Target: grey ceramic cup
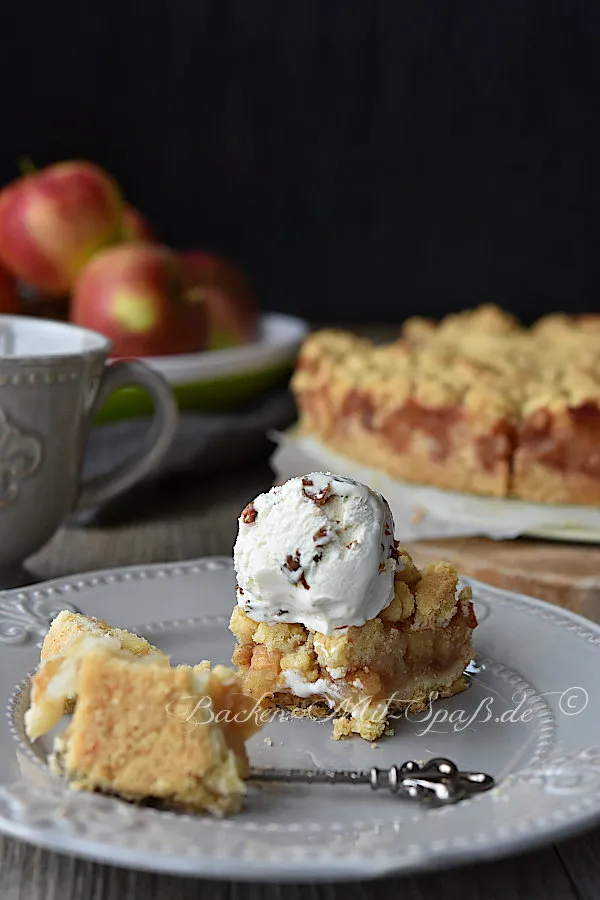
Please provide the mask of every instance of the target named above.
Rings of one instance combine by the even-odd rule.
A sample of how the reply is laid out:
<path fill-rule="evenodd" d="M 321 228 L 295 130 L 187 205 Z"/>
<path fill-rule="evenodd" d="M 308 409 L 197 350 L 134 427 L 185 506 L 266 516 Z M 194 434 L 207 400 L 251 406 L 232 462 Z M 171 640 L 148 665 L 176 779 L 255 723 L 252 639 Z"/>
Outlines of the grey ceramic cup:
<path fill-rule="evenodd" d="M 167 383 L 147 366 L 137 361 L 118 361 L 105 365 L 112 345 L 103 335 L 67 324 L 28 317 L 0 316 L 0 574 L 10 572 L 45 544 L 64 520 L 76 509 L 99 504 L 117 495 L 147 475 L 161 460 L 172 442 L 177 423 L 176 406 Z M 93 416 L 111 393 L 121 387 L 138 386 L 150 394 L 154 402 L 154 418 L 145 438 L 131 459 L 112 472 L 86 482 L 81 481 L 82 464 L 86 440 Z"/>

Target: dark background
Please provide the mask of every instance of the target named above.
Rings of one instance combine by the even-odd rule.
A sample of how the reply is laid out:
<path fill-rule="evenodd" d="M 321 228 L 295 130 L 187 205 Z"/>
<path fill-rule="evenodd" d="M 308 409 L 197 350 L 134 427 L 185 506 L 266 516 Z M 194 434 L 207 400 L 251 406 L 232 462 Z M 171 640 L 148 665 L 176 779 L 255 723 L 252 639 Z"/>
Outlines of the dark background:
<path fill-rule="evenodd" d="M 166 242 L 181 247 L 206 246 L 233 256 L 249 269 L 264 305 L 321 319 L 395 320 L 416 312 L 435 315 L 486 300 L 499 302 L 529 319 L 551 309 L 587 310 L 598 308 L 598 195 L 600 76 L 600 6 L 597 2 L 512 0 L 397 0 L 80 0 L 0 2 L 0 68 L 3 112 L 0 139 L 0 182 L 15 176 L 17 156 L 27 154 L 39 165 L 66 157 L 89 157 L 111 169 Z"/>

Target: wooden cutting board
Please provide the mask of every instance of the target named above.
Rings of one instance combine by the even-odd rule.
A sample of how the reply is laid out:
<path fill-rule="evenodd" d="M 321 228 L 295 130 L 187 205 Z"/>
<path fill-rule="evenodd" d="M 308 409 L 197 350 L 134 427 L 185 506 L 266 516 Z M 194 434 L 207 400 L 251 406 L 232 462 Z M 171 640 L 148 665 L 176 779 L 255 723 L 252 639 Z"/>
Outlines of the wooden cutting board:
<path fill-rule="evenodd" d="M 526 540 L 496 541 L 480 538 L 440 540 L 412 542 L 408 547 L 416 563 L 420 566 L 434 559 L 445 559 L 455 564 L 460 573 L 500 587 L 544 599 L 600 622 L 600 546 Z"/>

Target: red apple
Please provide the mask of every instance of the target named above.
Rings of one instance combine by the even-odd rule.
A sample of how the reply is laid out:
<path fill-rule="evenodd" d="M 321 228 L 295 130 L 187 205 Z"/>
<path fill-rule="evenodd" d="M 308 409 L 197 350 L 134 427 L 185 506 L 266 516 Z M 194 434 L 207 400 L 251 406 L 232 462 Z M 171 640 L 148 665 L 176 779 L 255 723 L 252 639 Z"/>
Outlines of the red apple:
<path fill-rule="evenodd" d="M 202 307 L 192 308 L 184 302 L 181 264 L 176 254 L 164 247 L 140 243 L 118 245 L 99 252 L 85 267 L 77 280 L 72 297 L 71 322 L 101 332 L 111 339 L 115 356 L 135 356 L 162 355 L 197 351 L 203 347 L 206 335 L 205 314 Z"/>
<path fill-rule="evenodd" d="M 0 191 L 0 259 L 15 276 L 43 293 L 54 296 L 66 295 L 86 262 L 100 249 L 118 239 L 121 219 L 121 198 L 117 183 L 104 171 L 91 163 L 74 161 L 60 163 L 22 177 Z"/>
<path fill-rule="evenodd" d="M 147 219 L 133 206 L 127 204 L 123 207 L 122 216 L 121 235 L 123 239 L 128 242 L 158 243 L 158 240 Z"/>
<path fill-rule="evenodd" d="M 231 262 L 212 253 L 201 251 L 191 251 L 180 254 L 183 262 L 186 298 L 190 304 L 203 303 L 208 317 L 208 349 L 214 349 L 241 344 L 253 339 L 255 334 L 258 320 L 258 308 L 245 275 Z"/>
<path fill-rule="evenodd" d="M 4 267 L 0 265 L 0 314 L 19 314 L 22 312 L 21 299 L 18 290 L 16 281 L 13 277 Z"/>

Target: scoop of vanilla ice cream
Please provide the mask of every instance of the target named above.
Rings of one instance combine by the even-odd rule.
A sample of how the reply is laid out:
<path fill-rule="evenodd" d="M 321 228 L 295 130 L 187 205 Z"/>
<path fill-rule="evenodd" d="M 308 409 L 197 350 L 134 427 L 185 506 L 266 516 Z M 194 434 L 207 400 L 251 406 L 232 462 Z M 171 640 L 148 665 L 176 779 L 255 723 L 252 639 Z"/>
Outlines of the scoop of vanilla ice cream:
<path fill-rule="evenodd" d="M 244 509 L 239 520 L 239 530 L 234 549 L 238 603 L 254 621 L 296 623 L 325 634 L 343 626 L 361 625 L 375 616 L 390 603 L 394 593 L 395 551 L 393 518 L 388 504 L 379 493 L 349 478 L 318 472 L 295 478 L 260 495 Z"/>

